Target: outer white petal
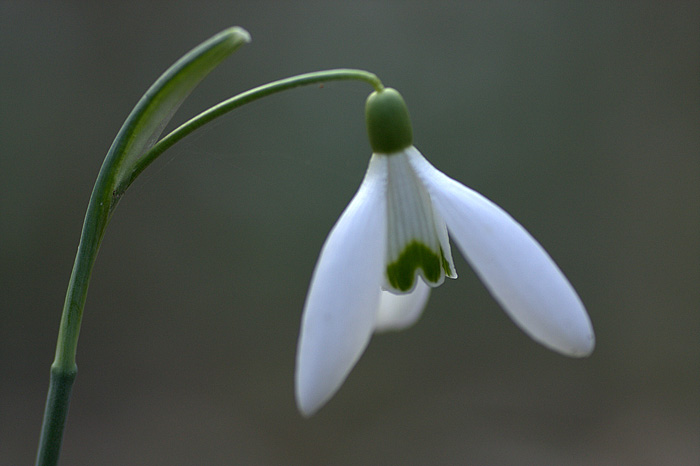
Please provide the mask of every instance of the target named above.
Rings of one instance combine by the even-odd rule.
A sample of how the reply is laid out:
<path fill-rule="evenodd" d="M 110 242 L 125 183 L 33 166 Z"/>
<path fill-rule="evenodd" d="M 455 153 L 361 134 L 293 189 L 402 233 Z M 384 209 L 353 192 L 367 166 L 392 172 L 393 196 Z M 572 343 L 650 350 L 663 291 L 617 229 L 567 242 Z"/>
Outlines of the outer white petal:
<path fill-rule="evenodd" d="M 375 328 L 375 332 L 380 332 L 392 330 L 401 330 L 410 326 L 416 322 L 422 313 L 428 300 L 431 288 L 421 278 L 417 278 L 417 282 L 414 290 L 406 294 L 397 294 L 387 291 L 382 291 L 379 309 L 376 317 Z"/>
<path fill-rule="evenodd" d="M 331 231 L 323 247 L 315 269 L 305 305 L 297 354 L 295 381 L 296 385 L 296 398 L 299 409 L 306 416 L 312 415 L 337 391 L 363 352 L 372 333 L 379 304 L 385 259 L 386 237 L 386 162 L 380 158 L 372 157 L 364 180 L 355 196 Z"/>
<path fill-rule="evenodd" d="M 593 350 L 595 342 L 592 325 L 580 299 L 566 278 L 546 252 L 526 230 L 498 206 L 474 191 L 451 179 L 430 165 L 416 149 L 410 155 L 411 163 L 428 190 L 437 210 L 441 213 L 455 242 L 495 298 L 515 322 L 535 340 L 550 348 L 570 356 L 580 357 L 589 355 Z"/>

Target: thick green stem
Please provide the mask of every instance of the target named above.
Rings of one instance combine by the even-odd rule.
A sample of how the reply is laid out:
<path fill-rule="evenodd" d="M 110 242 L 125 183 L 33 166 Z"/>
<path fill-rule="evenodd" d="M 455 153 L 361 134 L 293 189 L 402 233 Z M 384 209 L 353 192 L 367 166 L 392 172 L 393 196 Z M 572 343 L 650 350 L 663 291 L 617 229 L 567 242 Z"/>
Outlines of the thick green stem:
<path fill-rule="evenodd" d="M 125 124 L 109 152 L 101 169 L 91 196 L 83 226 L 80 242 L 70 279 L 60 325 L 54 362 L 51 367 L 51 376 L 36 463 L 37 466 L 55 466 L 58 462 L 69 405 L 72 386 L 77 372 L 76 355 L 79 332 L 91 274 L 106 227 L 119 200 L 128 187 L 143 170 L 175 143 L 205 124 L 241 106 L 269 95 L 300 86 L 338 80 L 359 80 L 371 84 L 375 90 L 383 90 L 382 84 L 376 76 L 365 71 L 342 69 L 309 73 L 269 83 L 238 95 L 215 106 L 188 121 L 163 138 L 131 163 L 125 148 L 131 137 L 138 137 L 140 119 L 149 112 L 151 103 L 158 100 L 149 94 L 156 95 L 182 75 L 181 70 L 212 50 L 219 53 L 214 47 L 229 36 L 239 34 L 235 28 L 192 51 L 178 68 L 178 64 L 166 73 L 143 98 Z M 229 52 L 238 46 L 235 42 Z"/>
<path fill-rule="evenodd" d="M 52 363 L 50 381 L 36 461 L 36 466 L 55 466 L 58 461 L 70 400 L 72 386 L 77 373 L 76 356 L 78 339 L 89 282 L 92 270 L 106 226 L 118 200 L 112 196 L 115 172 L 111 167 L 109 155 L 99 174 L 87 209 L 77 253 L 70 279 L 61 319 L 54 362 Z"/>
<path fill-rule="evenodd" d="M 68 411 L 72 387 L 78 368 L 74 366 L 72 370 L 65 370 L 56 368 L 52 365 L 49 391 L 46 402 L 45 415 L 45 421 L 42 427 L 39 447 L 36 462 L 37 465 L 57 465 L 60 452 L 63 432 Z"/>

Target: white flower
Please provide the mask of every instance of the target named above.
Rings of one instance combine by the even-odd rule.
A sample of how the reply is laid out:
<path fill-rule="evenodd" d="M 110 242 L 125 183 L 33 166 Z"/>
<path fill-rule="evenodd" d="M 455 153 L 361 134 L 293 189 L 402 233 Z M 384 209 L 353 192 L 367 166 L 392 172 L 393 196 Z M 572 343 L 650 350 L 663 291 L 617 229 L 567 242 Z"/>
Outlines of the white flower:
<path fill-rule="evenodd" d="M 523 227 L 492 202 L 434 168 L 412 144 L 412 135 L 405 105 L 397 91 L 386 89 L 369 97 L 367 107 L 368 128 L 374 153 L 360 188 L 331 231 L 323 247 L 315 269 L 305 305 L 297 354 L 296 397 L 299 409 L 306 416 L 312 415 L 337 391 L 365 349 L 373 332 L 407 327 L 418 319 L 427 301 L 430 289 L 441 284 L 445 276 L 456 278 L 448 237 L 448 231 L 459 249 L 500 305 L 524 332 L 547 347 L 569 356 L 580 357 L 590 355 L 594 346 L 593 329 L 583 305 L 573 288 L 551 258 Z"/>

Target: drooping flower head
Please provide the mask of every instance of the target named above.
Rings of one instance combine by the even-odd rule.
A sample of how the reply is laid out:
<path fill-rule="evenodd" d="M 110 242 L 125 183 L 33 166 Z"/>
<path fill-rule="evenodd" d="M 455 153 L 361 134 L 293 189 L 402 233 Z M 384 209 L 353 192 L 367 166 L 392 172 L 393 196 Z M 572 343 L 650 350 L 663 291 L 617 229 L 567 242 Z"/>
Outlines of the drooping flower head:
<path fill-rule="evenodd" d="M 448 231 L 459 249 L 496 300 L 520 328 L 541 344 L 568 356 L 579 357 L 590 355 L 594 346 L 593 329 L 583 305 L 571 285 L 546 252 L 525 229 L 494 203 L 435 169 L 414 146 L 410 119 L 404 100 L 397 91 L 388 88 L 371 94 L 366 103 L 367 129 L 373 152 L 365 177 L 358 191 L 329 234 L 316 265 L 304 309 L 298 348 L 295 379 L 297 405 L 304 415 L 311 416 L 337 391 L 365 349 L 373 332 L 407 327 L 417 320 L 426 304 L 431 288 L 441 285 L 445 277 L 456 278 L 448 236 Z"/>

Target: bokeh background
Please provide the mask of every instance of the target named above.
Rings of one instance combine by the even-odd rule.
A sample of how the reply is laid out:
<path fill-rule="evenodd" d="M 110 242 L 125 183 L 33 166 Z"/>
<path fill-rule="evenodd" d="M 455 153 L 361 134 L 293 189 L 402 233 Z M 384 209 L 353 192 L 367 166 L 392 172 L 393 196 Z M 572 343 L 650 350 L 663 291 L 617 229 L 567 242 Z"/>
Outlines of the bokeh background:
<path fill-rule="evenodd" d="M 367 68 L 401 91 L 412 113 L 416 145 L 442 170 L 495 200 L 528 228 L 558 262 L 585 301 L 597 333 L 597 350 L 588 360 L 567 359 L 536 345 L 508 320 L 461 257 L 455 256 L 460 277 L 436 290 L 420 323 L 405 332 L 377 336 L 333 401 L 309 421 L 297 414 L 293 396 L 294 357 L 301 312 L 311 273 L 324 238 L 359 184 L 370 155 L 362 111 L 369 87 L 360 83 L 335 83 L 295 90 L 240 109 L 178 144 L 145 172 L 123 199 L 109 227 L 93 275 L 78 352 L 78 371 L 62 456 L 62 465 L 183 465 L 206 464 L 294 465 L 423 464 L 697 465 L 700 460 L 700 12 L 698 2 L 272 2 L 51 2 L 1 1 L 0 16 L 0 465 L 21 465 L 33 462 L 63 300 L 90 191 L 107 149 L 135 102 L 164 69 L 192 47 L 231 24 L 247 27 L 254 39 L 207 78 L 176 114 L 174 124 L 249 87 L 302 72 L 339 67 Z"/>

